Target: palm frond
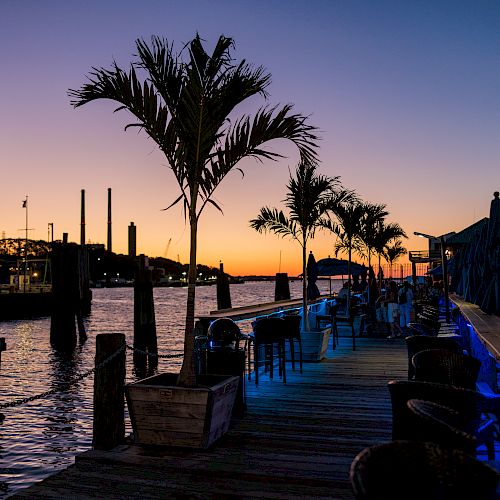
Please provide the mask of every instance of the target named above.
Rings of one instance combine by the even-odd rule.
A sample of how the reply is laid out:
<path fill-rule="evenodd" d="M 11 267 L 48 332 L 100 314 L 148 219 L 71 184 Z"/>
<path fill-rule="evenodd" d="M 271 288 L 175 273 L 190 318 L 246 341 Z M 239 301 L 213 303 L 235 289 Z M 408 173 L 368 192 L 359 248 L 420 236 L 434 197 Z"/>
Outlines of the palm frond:
<path fill-rule="evenodd" d="M 295 222 L 286 217 L 282 211 L 278 211 L 276 208 L 262 207 L 259 214 L 256 219 L 250 220 L 250 226 L 257 231 L 261 233 L 266 232 L 272 232 L 282 237 L 288 236 L 299 241 L 300 230 Z"/>

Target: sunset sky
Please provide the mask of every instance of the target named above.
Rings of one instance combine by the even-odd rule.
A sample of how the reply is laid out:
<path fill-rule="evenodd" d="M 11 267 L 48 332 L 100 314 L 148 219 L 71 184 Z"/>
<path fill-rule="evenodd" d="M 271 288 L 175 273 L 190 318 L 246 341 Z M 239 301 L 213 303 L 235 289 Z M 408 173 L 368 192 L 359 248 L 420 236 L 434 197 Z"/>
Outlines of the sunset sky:
<path fill-rule="evenodd" d="M 265 67 L 273 75 L 268 104 L 294 103 L 294 110 L 310 116 L 310 123 L 320 128 L 320 173 L 338 177 L 365 201 L 387 204 L 391 222 L 398 222 L 410 236 L 415 231 L 438 235 L 461 229 L 487 215 L 493 191 L 500 190 L 500 2 L 493 0 L 307 0 L 252 0 L 74 1 L 0 0 L 0 170 L 0 235 L 22 237 L 26 214 L 21 203 L 28 195 L 30 238 L 47 239 L 48 223 L 53 223 L 57 240 L 67 231 L 70 241 L 79 241 L 80 189 L 86 189 L 86 234 L 89 241 L 106 243 L 107 188 L 113 188 L 113 251 L 127 253 L 127 227 L 132 220 L 137 227 L 139 252 L 188 262 L 189 230 L 179 206 L 162 212 L 178 195 L 178 188 L 166 162 L 151 140 L 134 128 L 124 133 L 124 126 L 132 121 L 127 112 L 113 113 L 115 103 L 101 101 L 73 110 L 66 90 L 82 86 L 92 66 L 108 68 L 113 60 L 126 68 L 134 55 L 136 37 L 164 36 L 179 49 L 198 32 L 211 49 L 220 34 L 235 38 L 234 57 Z M 290 171 L 296 167 L 297 151 L 278 141 L 268 146 L 289 156 L 280 162 L 243 161 L 244 178 L 235 170 L 216 191 L 216 199 L 223 207 L 224 215 L 209 207 L 200 219 L 198 262 L 217 267 L 220 259 L 229 274 L 300 273 L 301 253 L 299 244 L 253 231 L 248 223 L 264 204 L 281 208 Z M 317 259 L 333 254 L 334 237 L 320 234 L 309 244 Z M 411 236 L 404 245 L 410 250 L 427 248 L 424 240 Z M 254 112 L 264 101 L 255 100 L 244 111 Z"/>

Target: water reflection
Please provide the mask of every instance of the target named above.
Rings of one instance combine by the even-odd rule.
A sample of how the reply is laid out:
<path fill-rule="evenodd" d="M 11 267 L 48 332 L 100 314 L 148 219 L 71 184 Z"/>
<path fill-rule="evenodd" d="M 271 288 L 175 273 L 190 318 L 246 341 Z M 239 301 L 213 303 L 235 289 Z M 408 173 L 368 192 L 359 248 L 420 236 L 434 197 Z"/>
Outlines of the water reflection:
<path fill-rule="evenodd" d="M 0 404 L 24 397 L 36 395 L 48 390 L 61 388 L 94 366 L 96 334 L 118 332 L 125 333 L 127 344 L 133 344 L 133 290 L 129 288 L 94 289 L 92 312 L 84 321 L 88 339 L 69 351 L 53 349 L 50 344 L 50 319 L 0 322 L 0 337 L 5 337 L 7 349 L 2 355 L 0 374 Z M 90 448 L 92 437 L 93 375 L 77 382 L 68 389 L 46 398 L 22 405 L 0 410 L 7 417 L 0 425 L 0 499 L 21 489 L 72 463 L 75 455 Z M 154 288 L 154 295 L 159 354 L 182 352 L 185 315 L 186 290 L 179 288 Z M 274 282 L 231 285 L 233 307 L 247 304 L 274 300 Z M 216 309 L 215 287 L 201 287 L 197 292 L 197 314 Z M 169 359 L 159 358 L 158 372 L 177 372 L 182 362 L 181 358 Z M 151 373 L 134 370 L 133 357 L 127 349 L 127 381 L 133 381 Z M 293 297 L 300 297 L 301 282 L 292 282 L 290 286 Z M 244 331 L 251 327 L 243 322 L 239 327 Z M 126 431 L 130 432 L 130 422 L 126 420 Z"/>

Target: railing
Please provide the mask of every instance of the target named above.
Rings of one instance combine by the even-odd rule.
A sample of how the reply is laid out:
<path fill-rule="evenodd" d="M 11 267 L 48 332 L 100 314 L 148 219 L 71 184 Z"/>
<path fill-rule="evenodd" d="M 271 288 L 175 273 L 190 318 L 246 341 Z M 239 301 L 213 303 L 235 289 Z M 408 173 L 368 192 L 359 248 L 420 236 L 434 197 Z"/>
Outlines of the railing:
<path fill-rule="evenodd" d="M 424 262 L 441 261 L 441 254 L 440 250 L 434 250 L 430 251 L 426 250 L 419 251 L 409 251 L 409 260 L 412 262 Z"/>

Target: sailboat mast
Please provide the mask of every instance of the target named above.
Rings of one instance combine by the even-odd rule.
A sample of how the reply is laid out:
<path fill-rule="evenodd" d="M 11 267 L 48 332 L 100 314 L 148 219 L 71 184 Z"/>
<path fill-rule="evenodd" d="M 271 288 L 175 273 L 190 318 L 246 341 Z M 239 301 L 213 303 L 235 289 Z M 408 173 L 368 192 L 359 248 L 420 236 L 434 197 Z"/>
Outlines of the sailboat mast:
<path fill-rule="evenodd" d="M 24 259 L 24 272 L 23 291 L 26 292 L 27 269 L 27 262 L 28 240 L 28 197 L 26 194 L 26 197 L 23 203 L 23 207 L 26 209 L 25 216 L 25 238 Z"/>

